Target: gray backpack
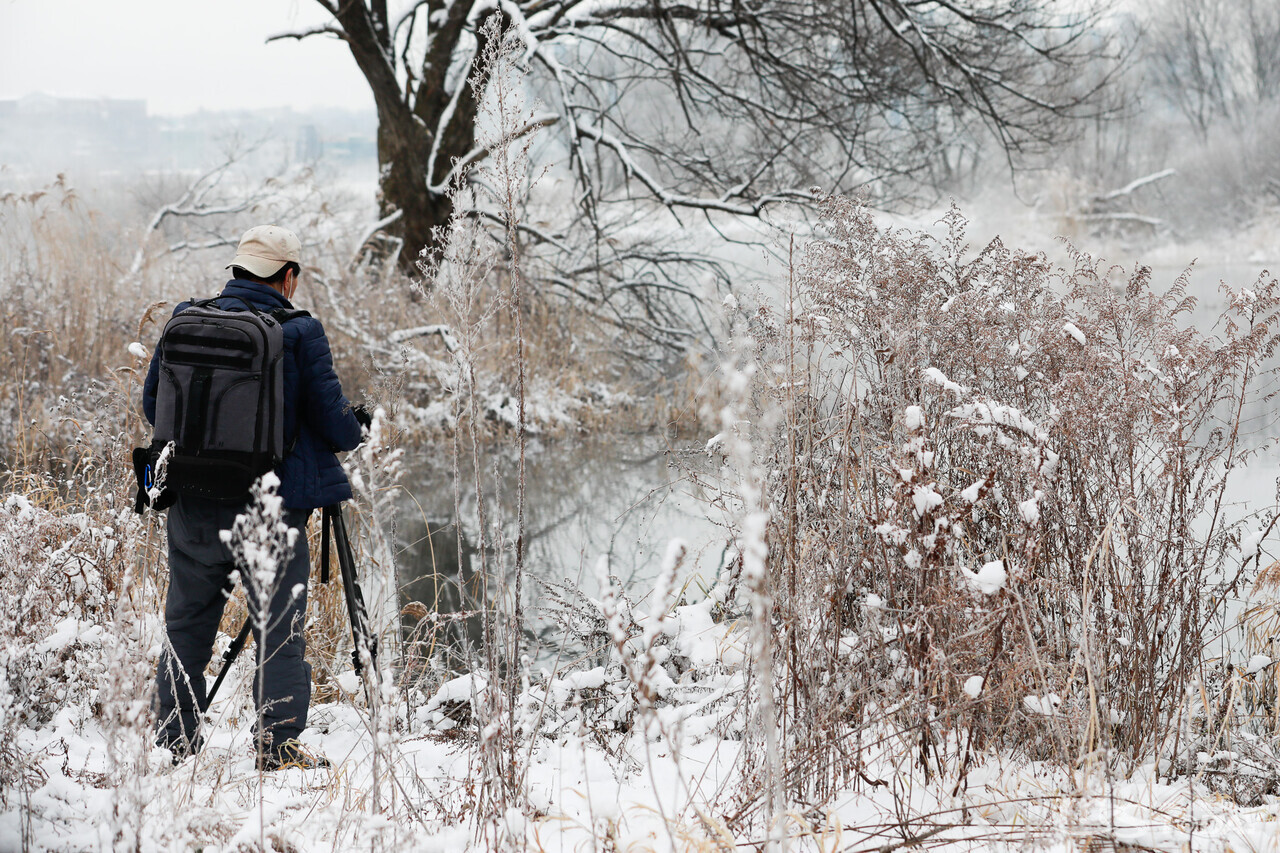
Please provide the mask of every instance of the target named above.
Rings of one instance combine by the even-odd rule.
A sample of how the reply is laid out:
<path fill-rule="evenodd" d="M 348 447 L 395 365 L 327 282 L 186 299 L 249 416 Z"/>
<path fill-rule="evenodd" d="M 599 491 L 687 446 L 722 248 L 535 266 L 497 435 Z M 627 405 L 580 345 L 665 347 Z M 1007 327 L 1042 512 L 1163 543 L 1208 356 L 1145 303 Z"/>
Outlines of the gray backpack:
<path fill-rule="evenodd" d="M 158 349 L 159 367 L 154 438 L 148 460 L 152 466 L 168 442 L 175 444 L 165 470 L 164 486 L 180 492 L 218 500 L 244 500 L 254 480 L 277 465 L 285 455 L 283 382 L 284 324 L 295 317 L 310 316 L 307 311 L 279 309 L 264 313 L 238 297 L 220 297 L 192 301 L 189 307 L 171 317 L 163 330 Z M 249 310 L 223 310 L 214 303 L 218 299 L 236 299 Z"/>

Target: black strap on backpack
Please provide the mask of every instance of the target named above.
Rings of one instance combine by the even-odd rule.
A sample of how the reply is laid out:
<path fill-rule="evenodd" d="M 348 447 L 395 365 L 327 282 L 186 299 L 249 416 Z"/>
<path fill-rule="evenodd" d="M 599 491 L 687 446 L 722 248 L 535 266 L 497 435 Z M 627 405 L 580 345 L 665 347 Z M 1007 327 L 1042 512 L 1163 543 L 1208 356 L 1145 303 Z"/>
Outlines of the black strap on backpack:
<path fill-rule="evenodd" d="M 236 300 L 245 306 L 250 311 L 255 314 L 269 316 L 282 325 L 290 320 L 302 317 L 311 317 L 311 313 L 303 309 L 289 308 L 275 308 L 264 312 L 242 297 L 231 295 L 220 295 L 205 299 L 197 299 L 193 297 L 188 301 L 192 307 L 203 307 L 211 305 L 219 300 L 226 299 Z"/>
<path fill-rule="evenodd" d="M 277 308 L 268 313 L 282 325 L 292 319 L 303 317 L 311 317 L 310 312 L 302 309 L 293 309 Z"/>
<path fill-rule="evenodd" d="M 191 307 L 206 307 L 212 305 L 219 300 L 226 299 L 236 300 L 245 306 L 251 312 L 257 314 L 263 314 L 264 312 L 257 308 L 250 302 L 242 297 L 232 295 L 226 296 L 220 295 L 203 299 L 198 299 L 194 297 L 188 300 Z"/>
<path fill-rule="evenodd" d="M 311 313 L 303 309 L 278 307 L 266 312 L 262 312 L 242 297 L 234 296 L 219 296 L 204 300 L 191 300 L 192 304 L 208 305 L 219 299 L 234 299 L 242 303 L 252 312 L 272 317 L 282 327 L 291 320 L 304 317 L 312 317 Z M 295 428 L 295 433 L 292 438 L 288 440 L 284 455 L 287 456 L 292 453 L 297 441 L 297 433 Z M 323 565 L 323 582 L 327 582 L 328 566 L 327 560 Z"/>
<path fill-rule="evenodd" d="M 205 423 L 205 414 L 208 409 L 210 384 L 212 380 L 212 368 L 205 367 L 195 370 L 191 388 L 191 398 L 186 405 L 186 414 L 183 434 L 192 445 L 197 447 L 201 446 L 203 442 Z"/>

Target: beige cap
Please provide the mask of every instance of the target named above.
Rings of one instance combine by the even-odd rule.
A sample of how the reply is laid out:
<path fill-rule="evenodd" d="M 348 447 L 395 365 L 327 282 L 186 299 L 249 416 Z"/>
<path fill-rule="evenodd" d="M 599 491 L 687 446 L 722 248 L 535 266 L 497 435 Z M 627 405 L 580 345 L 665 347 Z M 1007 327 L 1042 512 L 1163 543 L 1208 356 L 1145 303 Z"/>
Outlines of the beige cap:
<path fill-rule="evenodd" d="M 288 262 L 300 263 L 300 241 L 293 232 L 275 225 L 254 226 L 245 232 L 240 241 L 235 258 L 227 267 L 240 267 L 261 278 L 267 278 L 275 274 Z"/>

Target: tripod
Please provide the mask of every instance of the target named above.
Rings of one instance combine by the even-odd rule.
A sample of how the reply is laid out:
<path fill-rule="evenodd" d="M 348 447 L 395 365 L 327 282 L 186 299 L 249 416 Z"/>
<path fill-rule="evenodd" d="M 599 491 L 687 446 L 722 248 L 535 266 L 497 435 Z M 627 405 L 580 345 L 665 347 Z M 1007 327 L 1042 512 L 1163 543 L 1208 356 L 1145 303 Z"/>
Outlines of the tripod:
<path fill-rule="evenodd" d="M 377 639 L 370 630 L 362 592 L 357 582 L 355 562 L 340 503 L 322 508 L 321 583 L 329 583 L 329 554 L 331 533 L 336 547 L 345 598 L 350 619 L 354 646 L 352 657 L 354 669 L 358 674 L 363 671 L 361 649 L 367 649 L 371 666 L 376 669 Z M 206 697 L 206 707 L 212 702 L 232 664 L 247 643 L 251 628 L 251 616 L 245 622 L 223 656 L 223 666 Z"/>

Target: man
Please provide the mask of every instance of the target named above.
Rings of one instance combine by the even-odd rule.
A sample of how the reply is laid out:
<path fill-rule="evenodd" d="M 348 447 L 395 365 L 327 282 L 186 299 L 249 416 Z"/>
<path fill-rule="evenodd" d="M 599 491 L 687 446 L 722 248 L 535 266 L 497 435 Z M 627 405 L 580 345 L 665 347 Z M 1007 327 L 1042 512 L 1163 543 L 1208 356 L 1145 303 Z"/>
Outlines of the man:
<path fill-rule="evenodd" d="M 298 531 L 296 545 L 274 588 L 265 637 L 254 627 L 263 665 L 256 679 L 254 697 L 258 712 L 258 766 L 269 771 L 285 766 L 325 767 L 329 762 L 303 748 L 296 739 L 306 726 L 310 694 L 310 667 L 305 660 L 304 623 L 309 562 L 305 530 L 311 510 L 352 498 L 350 485 L 335 452 L 353 449 L 359 442 L 368 414 L 348 404 L 334 370 L 330 347 L 321 323 L 308 315 L 284 321 L 283 407 L 286 456 L 276 468 L 286 524 Z M 200 749 L 199 716 L 207 707 L 204 675 L 236 566 L 228 545 L 219 538 L 245 510 L 245 504 L 220 502 L 180 492 L 168 515 L 170 581 L 165 611 L 168 641 L 157 670 L 158 743 L 172 750 L 176 762 Z M 270 224 L 247 230 L 229 267 L 234 275 L 217 298 L 217 308 L 240 311 L 247 303 L 260 311 L 291 310 L 300 275 L 300 243 L 295 233 Z M 157 347 L 143 389 L 143 409 L 148 420 L 155 425 L 160 351 Z M 189 305 L 184 302 L 175 309 L 175 315 Z"/>

